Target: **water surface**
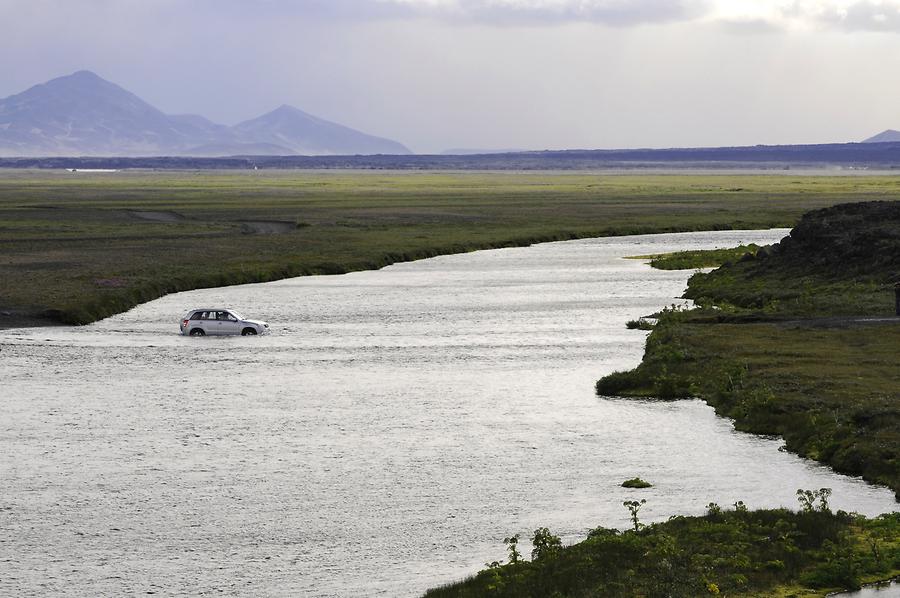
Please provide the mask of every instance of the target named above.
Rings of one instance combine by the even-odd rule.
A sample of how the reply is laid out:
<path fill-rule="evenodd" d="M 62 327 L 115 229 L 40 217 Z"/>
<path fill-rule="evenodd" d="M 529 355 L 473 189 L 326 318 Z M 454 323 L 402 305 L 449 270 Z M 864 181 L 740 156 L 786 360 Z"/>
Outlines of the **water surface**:
<path fill-rule="evenodd" d="M 410 596 L 475 571 L 487 561 L 504 558 L 503 537 L 546 525 L 572 543 L 594 526 L 627 526 L 623 499 L 645 497 L 644 520 L 662 520 L 675 513 L 700 514 L 709 501 L 727 505 L 741 499 L 750 507 L 796 506 L 795 489 L 832 487 L 834 506 L 871 515 L 894 509 L 893 494 L 778 450 L 782 442 L 741 434 L 699 401 L 664 403 L 597 398 L 592 387 L 598 376 L 639 363 L 646 333 L 624 329 L 624 322 L 677 302 L 690 272 L 662 272 L 621 256 L 779 240 L 786 230 L 641 236 L 567 242 L 441 257 L 348 275 L 308 278 L 175 294 L 87 327 L 0 331 L 0 477 L 4 483 L 0 507 L 0 593 L 24 596 L 212 593 L 298 596 Z M 255 338 L 191 338 L 178 336 L 177 319 L 190 308 L 221 305 L 270 322 L 273 334 Z M 637 494 L 618 485 L 636 475 L 656 485 Z"/>

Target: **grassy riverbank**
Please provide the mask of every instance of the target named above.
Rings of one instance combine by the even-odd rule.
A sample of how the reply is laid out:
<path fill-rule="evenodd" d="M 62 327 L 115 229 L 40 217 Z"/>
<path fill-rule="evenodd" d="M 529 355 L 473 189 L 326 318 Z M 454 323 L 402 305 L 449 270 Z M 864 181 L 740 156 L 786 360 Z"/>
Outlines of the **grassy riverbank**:
<path fill-rule="evenodd" d="M 712 323 L 715 314 L 701 313 L 664 316 L 649 337 L 643 362 L 636 370 L 611 375 L 598 382 L 599 394 L 670 398 L 699 396 L 713 406 L 719 414 L 733 418 L 738 430 L 784 437 L 788 450 L 826 463 L 841 472 L 860 476 L 900 491 L 900 367 L 897 350 L 900 345 L 900 322 L 829 327 L 827 323 Z"/>
<path fill-rule="evenodd" d="M 731 248 L 708 250 L 692 250 L 661 254 L 634 256 L 630 259 L 640 259 L 649 260 L 650 265 L 654 268 L 666 270 L 700 269 L 720 266 L 726 262 L 739 260 L 749 253 L 755 255 L 760 246 L 752 244 Z"/>
<path fill-rule="evenodd" d="M 770 596 L 809 598 L 837 590 L 858 588 L 860 583 L 893 577 L 900 573 L 900 513 L 869 519 L 831 512 L 818 505 L 799 513 L 783 509 L 748 511 L 739 502 L 734 510 L 726 510 L 712 504 L 704 517 L 676 517 L 644 528 L 636 518 L 635 529 L 624 532 L 601 528 L 593 529 L 586 540 L 563 549 L 548 530 L 535 530 L 531 562 L 510 554 L 509 563 L 496 562 L 470 579 L 427 592 L 425 598 L 509 598 L 640 597 L 693 598 L 716 595 L 749 597 Z"/>
<path fill-rule="evenodd" d="M 792 226 L 803 212 L 843 201 L 900 197 L 900 177 L 827 177 L 735 175 L 620 175 L 553 173 L 445 173 L 185 172 L 127 172 L 100 174 L 35 171 L 2 171 L 0 177 L 0 327 L 51 322 L 87 323 L 173 291 L 269 280 L 291 276 L 376 268 L 395 262 L 448 253 L 582 237 L 675 231 Z"/>
<path fill-rule="evenodd" d="M 633 371 L 615 373 L 598 381 L 597 392 L 603 395 L 655 397 L 666 399 L 699 396 L 715 407 L 718 413 L 733 418 L 738 430 L 783 436 L 789 450 L 829 464 L 837 470 L 890 486 L 900 496 L 900 318 L 894 318 L 893 281 L 900 276 L 900 202 L 842 206 L 809 214 L 779 247 L 691 278 L 686 295 L 705 307 L 689 312 L 665 312 L 648 339 L 642 364 Z"/>

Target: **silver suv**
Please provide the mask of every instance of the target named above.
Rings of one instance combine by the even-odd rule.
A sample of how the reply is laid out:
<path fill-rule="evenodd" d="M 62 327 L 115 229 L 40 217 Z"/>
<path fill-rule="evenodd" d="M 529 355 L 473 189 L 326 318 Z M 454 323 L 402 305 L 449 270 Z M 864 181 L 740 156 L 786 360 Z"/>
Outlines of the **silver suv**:
<path fill-rule="evenodd" d="M 268 332 L 269 325 L 264 322 L 246 319 L 239 313 L 231 309 L 215 308 L 193 309 L 185 314 L 180 323 L 181 334 L 193 336 L 218 335 L 240 335 L 244 336 L 262 334 Z"/>

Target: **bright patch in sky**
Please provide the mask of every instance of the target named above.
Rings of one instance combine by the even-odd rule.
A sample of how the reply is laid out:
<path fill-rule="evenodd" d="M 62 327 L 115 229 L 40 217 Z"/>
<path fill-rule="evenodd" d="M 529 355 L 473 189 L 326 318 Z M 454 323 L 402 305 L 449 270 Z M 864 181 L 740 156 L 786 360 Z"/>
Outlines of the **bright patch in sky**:
<path fill-rule="evenodd" d="M 805 29 L 826 26 L 835 26 L 853 29 L 883 29 L 897 23 L 900 18 L 900 0 L 758 0 L 751 2 L 743 0 L 715 0 L 709 15 L 711 20 L 762 22 L 793 29 Z"/>
<path fill-rule="evenodd" d="M 588 0 L 374 0 L 379 5 L 407 8 L 412 14 L 439 17 L 450 17 L 502 21 L 506 18 L 543 18 L 547 24 L 562 20 L 608 21 L 617 24 L 663 21 L 689 21 L 762 24 L 778 28 L 802 30 L 833 27 L 856 30 L 872 30 L 900 29 L 900 0 Z"/>

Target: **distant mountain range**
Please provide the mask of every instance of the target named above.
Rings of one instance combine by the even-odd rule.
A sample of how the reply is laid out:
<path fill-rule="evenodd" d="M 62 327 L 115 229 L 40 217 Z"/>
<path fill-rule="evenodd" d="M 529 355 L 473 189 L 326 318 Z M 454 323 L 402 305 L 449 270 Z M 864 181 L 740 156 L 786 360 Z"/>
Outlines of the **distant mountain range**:
<path fill-rule="evenodd" d="M 231 127 L 215 123 L 199 115 L 166 115 L 135 95 L 89 71 L 80 71 L 33 87 L 21 93 L 0 100 L 0 156 L 14 157 L 59 156 L 201 156 L 208 157 L 246 155 L 342 155 L 409 154 L 410 150 L 398 142 L 370 135 L 308 114 L 296 108 L 284 105 L 269 113 Z"/>
<path fill-rule="evenodd" d="M 396 141 L 374 136 L 316 117 L 294 107 L 284 105 L 266 114 L 230 127 L 215 123 L 200 115 L 167 115 L 128 91 L 88 71 L 79 71 L 32 87 L 23 92 L 0 100 L 0 158 L 113 157 L 133 158 L 156 157 L 214 158 L 236 156 L 408 156 L 411 150 Z M 531 152 L 519 150 L 452 149 L 442 153 L 449 159 L 434 163 L 460 163 L 453 158 L 479 154 L 482 162 L 495 163 L 486 156 L 508 156 L 502 162 L 528 164 L 586 159 L 592 162 L 648 160 L 676 161 L 783 160 L 804 157 L 803 161 L 858 159 L 864 154 L 838 143 L 818 146 L 759 146 L 743 148 L 690 148 L 623 150 L 566 150 L 555 152 Z M 900 131 L 887 130 L 865 140 L 863 144 L 900 142 Z M 880 153 L 876 162 L 894 161 L 892 148 Z"/>

